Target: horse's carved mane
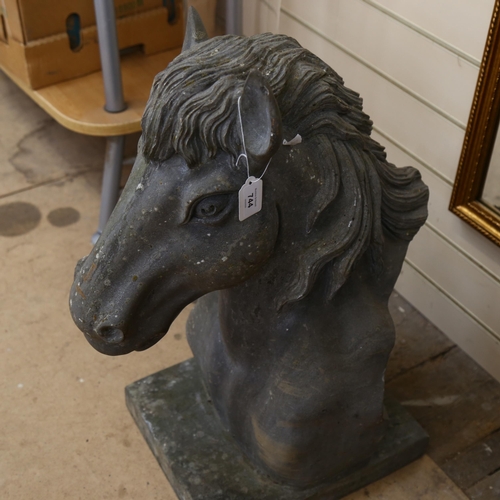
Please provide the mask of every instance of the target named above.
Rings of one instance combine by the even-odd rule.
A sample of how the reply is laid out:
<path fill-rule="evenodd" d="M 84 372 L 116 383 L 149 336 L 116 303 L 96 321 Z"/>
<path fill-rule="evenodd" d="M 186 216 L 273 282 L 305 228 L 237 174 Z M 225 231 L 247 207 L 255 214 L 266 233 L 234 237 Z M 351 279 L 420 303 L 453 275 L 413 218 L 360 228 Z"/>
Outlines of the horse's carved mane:
<path fill-rule="evenodd" d="M 265 34 L 251 37 L 237 37 L 230 35 L 209 40 L 183 53 L 156 77 L 143 118 L 143 137 L 140 147 L 145 157 L 153 161 L 164 161 L 176 154 L 181 155 L 192 168 L 201 165 L 222 150 L 237 158 L 242 149 L 237 118 L 236 103 L 249 72 L 256 69 L 268 80 L 280 109 L 284 128 L 300 134 L 305 142 L 313 140 L 316 157 L 311 174 L 318 178 L 318 191 L 310 205 L 305 233 L 311 242 L 321 241 L 321 245 L 310 244 L 303 247 L 298 272 L 280 300 L 280 305 L 303 298 L 312 288 L 320 271 L 325 268 L 329 274 L 329 299 L 343 285 L 360 256 L 369 249 L 376 272 L 380 258 L 380 251 L 384 242 L 384 232 L 409 242 L 424 222 L 427 215 L 428 190 L 421 181 L 419 172 L 411 167 L 398 168 L 387 162 L 383 147 L 371 138 L 372 123 L 362 109 L 362 100 L 358 94 L 344 86 L 342 78 L 325 63 L 288 36 Z M 333 201 L 342 197 L 347 207 L 343 216 L 326 221 L 321 216 Z"/>

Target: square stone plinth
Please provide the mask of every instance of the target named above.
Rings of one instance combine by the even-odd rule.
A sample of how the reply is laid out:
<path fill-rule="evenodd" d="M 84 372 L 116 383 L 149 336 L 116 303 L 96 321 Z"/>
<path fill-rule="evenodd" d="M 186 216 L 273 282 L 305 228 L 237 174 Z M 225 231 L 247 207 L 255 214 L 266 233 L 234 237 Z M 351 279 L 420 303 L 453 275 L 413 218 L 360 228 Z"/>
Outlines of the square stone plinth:
<path fill-rule="evenodd" d="M 164 472 L 180 499 L 185 500 L 331 500 L 340 498 L 393 472 L 421 456 L 427 447 L 428 436 L 416 421 L 394 400 L 386 398 L 385 404 L 389 417 L 388 431 L 377 452 L 367 465 L 348 475 L 307 490 L 298 490 L 276 483 L 258 471 L 248 462 L 230 436 L 222 427 L 203 387 L 200 372 L 194 360 L 194 358 L 149 376 L 128 386 L 125 391 L 127 406 Z"/>

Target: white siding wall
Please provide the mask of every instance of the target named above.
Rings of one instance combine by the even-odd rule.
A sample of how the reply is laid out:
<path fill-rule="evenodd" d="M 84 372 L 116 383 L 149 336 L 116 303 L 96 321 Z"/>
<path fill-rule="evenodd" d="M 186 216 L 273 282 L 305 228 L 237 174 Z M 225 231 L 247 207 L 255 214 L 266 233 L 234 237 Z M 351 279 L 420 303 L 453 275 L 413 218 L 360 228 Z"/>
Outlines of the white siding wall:
<path fill-rule="evenodd" d="M 374 138 L 386 147 L 389 160 L 399 166 L 412 165 L 420 170 L 431 191 L 429 220 L 410 246 L 397 290 L 496 378 L 500 380 L 500 249 L 447 210 L 494 2 L 487 0 L 282 0 L 278 31 L 290 35 L 329 64 L 344 78 L 346 85 L 360 93 L 364 100 L 364 108 L 374 121 Z M 278 2 L 269 0 L 244 0 L 244 32 L 249 35 L 259 30 L 257 19 L 265 19 L 269 5 L 275 10 Z"/>

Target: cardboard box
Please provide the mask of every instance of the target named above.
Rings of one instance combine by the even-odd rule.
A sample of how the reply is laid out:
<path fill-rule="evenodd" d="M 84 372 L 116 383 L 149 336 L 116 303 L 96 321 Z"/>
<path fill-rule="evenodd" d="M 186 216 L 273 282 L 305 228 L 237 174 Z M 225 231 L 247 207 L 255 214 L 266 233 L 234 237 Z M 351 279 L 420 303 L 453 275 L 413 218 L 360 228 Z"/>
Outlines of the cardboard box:
<path fill-rule="evenodd" d="M 97 30 L 94 25 L 80 30 L 81 45 L 76 51 L 71 49 L 68 33 L 62 33 L 23 44 L 9 37 L 7 43 L 0 41 L 0 67 L 4 67 L 29 87 L 36 89 L 87 74 L 101 69 Z M 177 0 L 176 5 L 179 15 L 175 24 L 168 23 L 168 9 L 161 7 L 138 14 L 117 19 L 118 42 L 120 50 L 139 46 L 144 54 L 150 54 L 182 46 L 184 29 L 181 0 Z"/>
<path fill-rule="evenodd" d="M 2 0 L 4 8 L 4 16 L 9 37 L 19 42 L 24 43 L 66 32 L 70 16 L 78 15 L 78 23 L 81 30 L 96 24 L 93 0 Z M 114 0 L 116 19 L 137 14 L 164 6 L 164 0 Z"/>

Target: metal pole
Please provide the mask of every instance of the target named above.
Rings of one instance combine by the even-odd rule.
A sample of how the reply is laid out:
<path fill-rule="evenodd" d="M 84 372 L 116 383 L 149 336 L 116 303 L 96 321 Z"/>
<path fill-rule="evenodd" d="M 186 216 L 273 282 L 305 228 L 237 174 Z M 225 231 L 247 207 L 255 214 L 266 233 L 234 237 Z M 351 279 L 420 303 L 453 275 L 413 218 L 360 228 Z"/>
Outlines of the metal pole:
<path fill-rule="evenodd" d="M 102 232 L 118 200 L 119 194 L 119 189 L 122 166 L 123 153 L 125 136 L 107 137 L 106 154 L 103 175 L 101 201 L 98 229 L 91 238 L 92 244 L 95 244 Z"/>
<path fill-rule="evenodd" d="M 228 34 L 243 35 L 242 24 L 242 0 L 226 0 L 226 33 Z"/>
<path fill-rule="evenodd" d="M 94 5 L 97 27 L 102 70 L 104 83 L 105 97 L 105 110 L 112 113 L 120 112 L 126 109 L 123 94 L 119 54 L 117 37 L 115 13 L 113 0 L 94 0 Z"/>
<path fill-rule="evenodd" d="M 105 111 L 112 113 L 122 112 L 126 109 L 123 92 L 117 36 L 115 12 L 113 0 L 94 0 L 94 5 L 98 35 L 105 96 Z M 98 229 L 91 238 L 93 245 L 98 240 L 118 200 L 125 136 L 107 137 L 105 161 L 103 175 L 99 221 Z"/>

